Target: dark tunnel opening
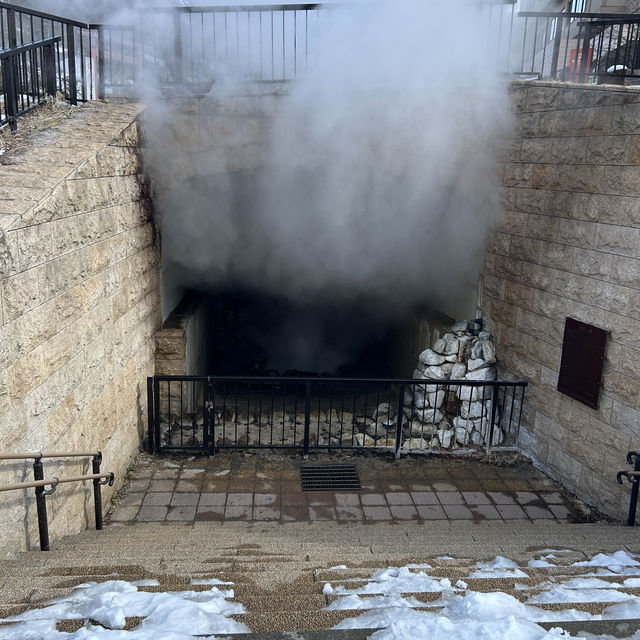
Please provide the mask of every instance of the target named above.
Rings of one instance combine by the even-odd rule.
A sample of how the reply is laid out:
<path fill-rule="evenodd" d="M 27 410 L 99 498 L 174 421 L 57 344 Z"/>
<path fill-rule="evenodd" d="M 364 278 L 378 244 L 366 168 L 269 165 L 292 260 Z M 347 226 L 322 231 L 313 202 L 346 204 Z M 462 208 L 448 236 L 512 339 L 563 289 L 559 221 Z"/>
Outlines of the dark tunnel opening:
<path fill-rule="evenodd" d="M 207 363 L 207 371 L 214 375 L 301 376 L 324 376 L 382 378 L 392 377 L 394 373 L 392 362 L 396 332 L 390 324 L 366 315 L 356 306 L 336 307 L 312 304 L 299 304 L 286 299 L 243 290 L 227 290 L 206 296 L 209 341 Z"/>

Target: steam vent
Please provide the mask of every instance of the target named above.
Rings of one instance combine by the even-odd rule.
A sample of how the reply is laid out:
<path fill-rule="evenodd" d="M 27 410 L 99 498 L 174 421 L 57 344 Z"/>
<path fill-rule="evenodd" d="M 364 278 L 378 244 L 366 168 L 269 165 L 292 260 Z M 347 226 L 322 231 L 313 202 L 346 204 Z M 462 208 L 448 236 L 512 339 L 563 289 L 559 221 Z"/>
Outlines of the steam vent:
<path fill-rule="evenodd" d="M 0 9 L 0 640 L 113 638 L 298 637 L 308 640 L 462 638 L 640 638 L 640 540 L 635 532 L 640 480 L 640 9 L 639 0 L 431 0 L 243 5 L 235 2 L 17 0 Z"/>

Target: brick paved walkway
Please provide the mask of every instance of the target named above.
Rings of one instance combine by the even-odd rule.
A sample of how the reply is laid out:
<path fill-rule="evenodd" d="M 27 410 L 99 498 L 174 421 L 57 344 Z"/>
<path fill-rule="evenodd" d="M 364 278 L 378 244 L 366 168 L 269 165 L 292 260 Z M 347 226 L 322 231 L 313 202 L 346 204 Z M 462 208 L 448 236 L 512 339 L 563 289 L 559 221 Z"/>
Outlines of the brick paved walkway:
<path fill-rule="evenodd" d="M 271 521 L 349 521 L 514 520 L 580 522 L 594 518 L 550 480 L 527 463 L 521 461 L 514 465 L 497 466 L 481 460 L 441 458 L 405 458 L 396 461 L 372 456 L 343 457 L 324 454 L 315 456 L 309 463 L 348 462 L 357 465 L 362 484 L 362 491 L 340 491 L 302 492 L 298 470 L 304 462 L 299 456 L 275 453 L 248 454 L 233 451 L 210 458 L 154 458 L 142 454 L 129 474 L 129 479 L 110 515 L 111 522 L 151 521 L 213 521 L 236 520 Z"/>

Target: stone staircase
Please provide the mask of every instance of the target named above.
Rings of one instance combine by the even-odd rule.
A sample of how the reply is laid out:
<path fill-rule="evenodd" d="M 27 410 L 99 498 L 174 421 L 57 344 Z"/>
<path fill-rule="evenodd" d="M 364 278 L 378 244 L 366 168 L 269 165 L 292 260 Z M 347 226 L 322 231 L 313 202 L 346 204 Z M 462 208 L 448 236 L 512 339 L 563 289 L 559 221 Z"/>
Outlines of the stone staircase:
<path fill-rule="evenodd" d="M 103 532 L 89 531 L 59 541 L 51 552 L 27 552 L 0 563 L 0 618 L 43 606 L 47 600 L 67 595 L 76 585 L 90 581 L 158 579 L 159 586 L 140 586 L 141 591 L 206 590 L 211 586 L 190 585 L 191 579 L 214 578 L 234 583 L 234 600 L 243 604 L 247 613 L 231 616 L 249 627 L 255 633 L 323 630 L 362 614 L 363 610 L 326 610 L 339 596 L 335 589 L 341 585 L 350 589 L 367 583 L 376 569 L 429 563 L 428 576 L 449 579 L 453 584 L 462 579 L 470 589 L 481 592 L 502 591 L 523 602 L 546 587 L 593 571 L 593 567 L 571 566 L 600 552 L 640 553 L 640 540 L 633 528 L 598 524 L 575 525 L 516 523 L 451 524 L 447 522 L 419 525 L 309 523 L 140 523 L 133 525 L 110 525 Z M 479 560 L 490 560 L 499 554 L 515 561 L 527 577 L 469 578 Z M 604 589 L 602 600 L 585 603 L 548 602 L 536 606 L 554 613 L 573 608 L 598 614 L 610 605 Z M 554 567 L 529 567 L 527 563 L 549 548 L 570 551 L 556 554 Z M 433 604 L 439 593 L 410 594 L 426 609 L 437 611 Z M 72 631 L 82 626 L 83 620 L 58 621 L 58 630 Z M 621 587 L 617 591 L 640 597 L 640 587 Z M 141 620 L 130 617 L 126 628 L 134 628 Z M 579 623 L 580 628 L 597 630 L 599 625 Z M 354 632 L 343 632 L 344 637 L 366 637 Z M 323 593 L 326 584 L 331 583 L 334 593 Z M 338 565 L 347 565 L 347 570 L 331 569 Z M 605 582 L 621 581 L 604 576 Z"/>

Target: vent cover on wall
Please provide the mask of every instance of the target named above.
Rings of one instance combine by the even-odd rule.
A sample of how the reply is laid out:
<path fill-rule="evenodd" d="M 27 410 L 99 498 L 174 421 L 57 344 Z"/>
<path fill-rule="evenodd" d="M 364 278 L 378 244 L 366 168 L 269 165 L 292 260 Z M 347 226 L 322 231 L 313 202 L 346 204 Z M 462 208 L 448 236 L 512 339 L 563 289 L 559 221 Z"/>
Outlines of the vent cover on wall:
<path fill-rule="evenodd" d="M 607 331 L 571 318 L 566 318 L 562 356 L 557 390 L 579 401 L 592 408 L 597 410 L 607 336 Z"/>

